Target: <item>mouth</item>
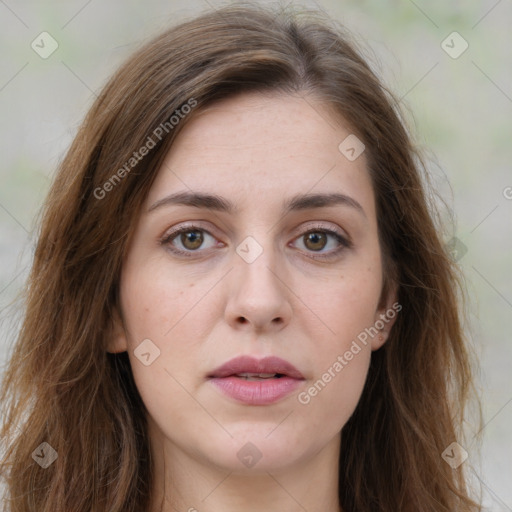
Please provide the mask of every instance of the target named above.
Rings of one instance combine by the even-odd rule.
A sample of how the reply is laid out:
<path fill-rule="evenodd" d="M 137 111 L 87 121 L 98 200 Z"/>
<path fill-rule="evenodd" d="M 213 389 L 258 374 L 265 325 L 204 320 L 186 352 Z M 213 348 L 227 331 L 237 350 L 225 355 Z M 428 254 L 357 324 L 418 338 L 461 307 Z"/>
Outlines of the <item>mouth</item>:
<path fill-rule="evenodd" d="M 231 360 L 216 369 L 207 376 L 211 383 L 226 396 L 236 401 L 249 405 L 266 405 L 274 403 L 282 399 L 294 391 L 305 380 L 300 371 L 287 361 L 277 357 L 267 357 L 259 360 L 250 356 L 241 356 Z"/>
<path fill-rule="evenodd" d="M 276 378 L 280 378 L 285 377 L 285 375 L 280 373 L 268 374 L 245 373 L 240 373 L 233 376 L 237 377 L 251 381 L 258 381 Z"/>

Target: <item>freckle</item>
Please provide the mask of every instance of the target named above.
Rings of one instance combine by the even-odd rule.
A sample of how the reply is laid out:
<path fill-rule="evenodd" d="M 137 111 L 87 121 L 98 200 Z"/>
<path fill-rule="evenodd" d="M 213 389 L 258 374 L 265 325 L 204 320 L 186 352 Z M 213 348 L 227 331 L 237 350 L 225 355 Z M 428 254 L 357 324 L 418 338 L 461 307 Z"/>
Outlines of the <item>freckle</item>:
<path fill-rule="evenodd" d="M 189 287 L 193 287 L 194 285 L 194 283 L 190 283 Z"/>

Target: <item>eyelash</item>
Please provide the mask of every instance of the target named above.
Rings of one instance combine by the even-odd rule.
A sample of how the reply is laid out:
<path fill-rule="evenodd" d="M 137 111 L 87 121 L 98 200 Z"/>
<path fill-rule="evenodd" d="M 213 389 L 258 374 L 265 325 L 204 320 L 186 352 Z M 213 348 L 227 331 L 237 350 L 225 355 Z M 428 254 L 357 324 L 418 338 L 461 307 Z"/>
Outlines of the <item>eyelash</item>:
<path fill-rule="evenodd" d="M 337 249 L 333 250 L 329 254 L 320 256 L 313 256 L 313 259 L 322 260 L 327 260 L 335 258 L 341 252 L 352 247 L 352 243 L 342 235 L 336 231 L 320 226 L 313 226 L 300 235 L 296 239 L 311 233 L 322 233 L 333 236 L 340 245 Z M 160 244 L 169 246 L 169 250 L 176 254 L 187 257 L 193 257 L 195 252 L 200 252 L 200 250 L 192 251 L 184 251 L 173 246 L 172 246 L 171 242 L 181 234 L 184 233 L 194 231 L 200 231 L 206 233 L 215 238 L 209 231 L 197 225 L 186 225 L 164 235 L 160 240 Z"/>

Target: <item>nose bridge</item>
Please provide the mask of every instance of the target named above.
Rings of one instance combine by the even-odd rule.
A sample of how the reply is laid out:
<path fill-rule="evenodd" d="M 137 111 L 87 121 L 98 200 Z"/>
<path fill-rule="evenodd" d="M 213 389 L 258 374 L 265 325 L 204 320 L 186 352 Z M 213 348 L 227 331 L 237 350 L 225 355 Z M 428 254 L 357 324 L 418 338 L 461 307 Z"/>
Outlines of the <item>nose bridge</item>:
<path fill-rule="evenodd" d="M 284 268 L 279 259 L 279 249 L 275 248 L 274 236 L 263 228 L 246 237 L 236 248 L 234 271 L 232 275 L 231 293 L 228 302 L 227 313 L 231 321 L 248 322 L 261 329 L 273 323 L 281 323 L 288 319 L 291 309 L 288 302 L 287 288 L 284 284 L 284 280 L 280 269 Z"/>
<path fill-rule="evenodd" d="M 278 287 L 277 268 L 280 266 L 278 260 L 278 251 L 275 246 L 273 235 L 262 229 L 248 236 L 236 247 L 237 259 L 236 266 L 238 275 L 241 280 L 250 281 L 251 286 L 260 284 L 264 287 L 271 285 L 272 288 Z"/>

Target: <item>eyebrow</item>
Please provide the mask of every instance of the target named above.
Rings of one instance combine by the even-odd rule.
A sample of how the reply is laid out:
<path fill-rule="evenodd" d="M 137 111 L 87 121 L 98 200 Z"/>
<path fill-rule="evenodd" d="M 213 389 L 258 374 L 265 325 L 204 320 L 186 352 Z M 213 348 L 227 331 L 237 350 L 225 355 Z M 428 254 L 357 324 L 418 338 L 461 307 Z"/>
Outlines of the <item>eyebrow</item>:
<path fill-rule="evenodd" d="M 166 206 L 177 205 L 181 205 L 213 210 L 233 214 L 239 213 L 239 208 L 229 200 L 218 195 L 198 192 L 188 192 L 184 191 L 169 195 L 155 202 L 148 209 L 148 213 Z M 284 214 L 294 211 L 298 211 L 319 208 L 325 208 L 339 205 L 352 207 L 365 217 L 367 217 L 361 204 L 351 197 L 340 193 L 318 193 L 314 194 L 298 194 L 284 201 L 282 207 Z"/>

